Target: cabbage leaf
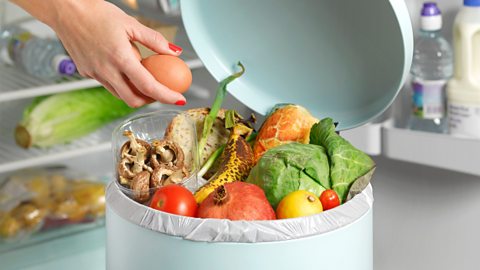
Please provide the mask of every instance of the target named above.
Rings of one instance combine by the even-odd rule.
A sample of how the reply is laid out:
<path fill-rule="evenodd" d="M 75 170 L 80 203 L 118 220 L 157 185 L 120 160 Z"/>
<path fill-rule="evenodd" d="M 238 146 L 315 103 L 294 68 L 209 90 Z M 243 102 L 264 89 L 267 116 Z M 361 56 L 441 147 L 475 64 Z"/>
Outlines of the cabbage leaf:
<path fill-rule="evenodd" d="M 347 199 L 347 195 L 353 183 L 359 178 L 367 174 L 375 167 L 374 161 L 365 153 L 352 146 L 350 143 L 335 132 L 335 124 L 331 118 L 326 118 L 313 125 L 310 134 L 310 143 L 325 147 L 330 161 L 330 178 L 332 183 L 332 187 L 336 192 L 343 203 Z"/>

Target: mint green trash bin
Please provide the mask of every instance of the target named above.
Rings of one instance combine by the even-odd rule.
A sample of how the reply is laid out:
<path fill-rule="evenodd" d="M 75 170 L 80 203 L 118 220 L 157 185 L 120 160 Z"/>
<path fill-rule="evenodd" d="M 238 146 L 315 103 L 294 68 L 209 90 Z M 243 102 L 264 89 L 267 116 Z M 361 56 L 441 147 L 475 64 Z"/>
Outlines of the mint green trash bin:
<path fill-rule="evenodd" d="M 306 0 L 302 1 L 270 0 L 255 1 L 251 0 L 182 0 L 181 7 L 183 21 L 188 35 L 195 50 L 211 74 L 219 81 L 236 71 L 236 62 L 241 61 L 246 68 L 245 74 L 229 85 L 229 92 L 245 105 L 263 115 L 277 103 L 295 103 L 307 107 L 317 118 L 330 117 L 339 122 L 339 130 L 349 129 L 367 123 L 380 114 L 392 103 L 403 83 L 410 67 L 413 47 L 413 36 L 407 8 L 403 0 Z M 372 191 L 370 184 L 365 190 L 343 205 L 317 215 L 296 219 L 252 222 L 188 218 L 172 215 L 151 209 L 135 202 L 122 193 L 116 183 L 112 182 L 107 189 L 107 269 L 190 269 L 203 270 L 232 269 L 279 269 L 373 270 Z"/>

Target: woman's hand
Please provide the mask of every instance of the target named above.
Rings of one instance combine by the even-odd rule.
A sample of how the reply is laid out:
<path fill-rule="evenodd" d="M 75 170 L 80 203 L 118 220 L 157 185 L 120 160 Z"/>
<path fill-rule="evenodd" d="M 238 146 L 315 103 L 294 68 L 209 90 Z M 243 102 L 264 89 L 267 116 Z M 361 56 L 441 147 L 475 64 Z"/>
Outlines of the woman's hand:
<path fill-rule="evenodd" d="M 67 51 L 74 61 L 78 70 L 82 76 L 93 78 L 99 81 L 114 95 L 124 100 L 129 106 L 138 107 L 156 100 L 164 103 L 182 105 L 186 103 L 185 98 L 180 94 L 169 89 L 155 80 L 151 74 L 141 65 L 139 54 L 132 47 L 132 42 L 137 41 L 159 54 L 166 54 L 178 56 L 181 52 L 181 48 L 170 43 L 159 33 L 141 24 L 136 20 L 111 3 L 101 0 L 44 0 L 40 1 L 22 0 L 13 0 L 17 4 L 54 29 Z"/>

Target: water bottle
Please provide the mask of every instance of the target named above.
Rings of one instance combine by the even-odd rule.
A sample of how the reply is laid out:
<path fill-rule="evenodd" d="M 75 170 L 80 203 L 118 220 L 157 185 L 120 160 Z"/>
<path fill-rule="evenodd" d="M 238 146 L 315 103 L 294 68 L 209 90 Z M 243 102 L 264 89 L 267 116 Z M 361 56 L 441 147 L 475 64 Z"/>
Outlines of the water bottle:
<path fill-rule="evenodd" d="M 452 50 L 449 44 L 441 34 L 442 22 L 441 11 L 434 2 L 425 2 L 421 12 L 421 28 L 419 36 L 416 40 L 411 73 L 412 80 L 411 85 L 413 101 L 413 109 L 408 124 L 409 129 L 440 133 L 447 133 L 446 102 L 445 90 L 447 81 L 451 78 L 453 71 L 453 63 Z"/>
<path fill-rule="evenodd" d="M 21 68 L 28 73 L 35 76 L 45 78 L 52 78 L 60 76 L 66 76 L 74 74 L 76 70 L 76 66 L 70 57 L 66 53 L 62 45 L 59 41 L 50 39 L 44 39 L 36 37 L 26 30 L 16 26 L 10 26 L 5 28 L 0 34 L 0 61 L 9 64 L 15 65 Z"/>

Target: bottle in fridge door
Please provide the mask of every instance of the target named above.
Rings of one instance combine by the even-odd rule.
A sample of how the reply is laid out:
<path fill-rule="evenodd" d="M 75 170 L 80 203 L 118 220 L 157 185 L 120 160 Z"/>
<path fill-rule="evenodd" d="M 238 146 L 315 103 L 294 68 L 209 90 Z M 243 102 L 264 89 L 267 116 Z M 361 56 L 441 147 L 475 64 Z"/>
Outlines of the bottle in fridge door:
<path fill-rule="evenodd" d="M 441 34 L 442 24 L 442 15 L 440 10 L 436 3 L 430 2 L 425 2 L 421 12 L 421 27 L 419 35 L 415 42 L 415 47 L 411 73 L 412 78 L 411 85 L 413 103 L 412 110 L 408 124 L 409 129 L 440 133 L 445 133 L 447 128 L 445 88 L 448 81 L 452 75 L 453 69 L 452 51 L 450 45 Z"/>
<path fill-rule="evenodd" d="M 61 43 L 57 40 L 40 38 L 35 36 L 27 30 L 17 26 L 8 26 L 3 29 L 0 34 L 0 62 L 17 66 L 29 74 L 43 78 L 53 78 L 61 76 L 66 76 L 73 75 L 76 71 L 76 66 L 72 60 L 65 51 Z"/>
<path fill-rule="evenodd" d="M 480 0 L 464 0 L 464 5 L 456 16 L 453 29 L 453 39 L 455 59 L 454 72 L 454 76 L 448 85 L 447 94 L 448 100 L 449 126 L 451 134 L 460 136 L 469 137 L 480 138 Z"/>

